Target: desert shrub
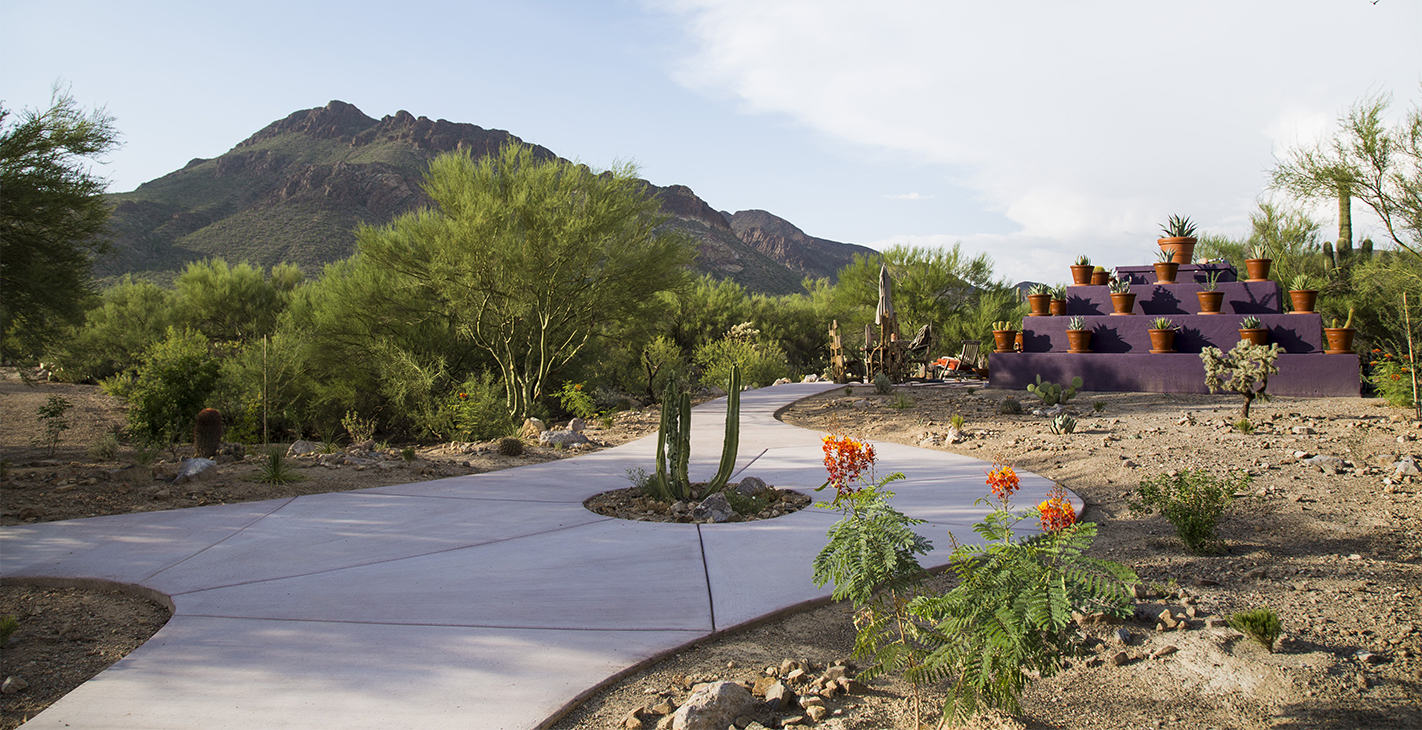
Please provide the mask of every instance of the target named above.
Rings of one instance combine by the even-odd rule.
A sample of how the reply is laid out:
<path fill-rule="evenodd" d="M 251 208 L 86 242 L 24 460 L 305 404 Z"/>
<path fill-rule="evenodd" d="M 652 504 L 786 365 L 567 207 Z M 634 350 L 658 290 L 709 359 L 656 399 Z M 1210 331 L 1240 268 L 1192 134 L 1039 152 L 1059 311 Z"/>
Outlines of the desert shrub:
<path fill-rule="evenodd" d="M 907 395 L 901 393 L 895 395 L 888 405 L 895 410 L 903 410 L 915 406 L 915 401 Z"/>
<path fill-rule="evenodd" d="M 723 388 L 729 383 L 732 368 L 739 365 L 741 372 L 741 382 L 752 387 L 765 387 L 789 373 L 785 355 L 776 343 L 761 340 L 759 330 L 754 329 L 748 321 L 731 328 L 724 337 L 708 343 L 697 350 L 693 359 L 702 370 L 702 383 Z"/>
<path fill-rule="evenodd" d="M 352 442 L 356 444 L 364 443 L 372 439 L 376 430 L 376 422 L 374 418 L 363 418 L 355 411 L 348 411 L 341 420 L 342 426 L 350 437 Z"/>
<path fill-rule="evenodd" d="M 450 423 L 451 438 L 466 441 L 481 441 L 507 435 L 514 426 L 507 408 L 502 387 L 491 373 L 481 373 L 471 376 L 462 383 L 448 401 L 448 419 Z"/>
<path fill-rule="evenodd" d="M 72 337 L 58 357 L 65 370 L 77 379 L 102 379 L 138 367 L 143 350 L 164 337 L 168 327 L 174 322 L 172 309 L 173 294 L 149 282 L 134 281 L 129 275 L 103 292 L 100 303 L 86 313 L 84 325 L 75 330 Z"/>
<path fill-rule="evenodd" d="M 1229 625 L 1257 642 L 1272 654 L 1276 642 L 1282 631 L 1282 625 L 1276 613 L 1272 609 L 1265 608 L 1243 611 L 1233 614 L 1229 620 Z"/>
<path fill-rule="evenodd" d="M 873 383 L 875 391 L 878 395 L 890 395 L 893 391 L 892 382 L 885 373 L 881 372 L 875 375 L 873 379 Z"/>
<path fill-rule="evenodd" d="M 1405 355 L 1396 357 L 1389 353 L 1385 353 L 1378 349 L 1374 349 L 1373 354 L 1374 359 L 1369 362 L 1368 382 L 1377 394 L 1393 406 L 1410 407 L 1414 406 L 1413 376 L 1415 366 Z M 1422 381 L 1422 374 L 1418 374 L 1419 380 Z"/>
<path fill-rule="evenodd" d="M 763 494 L 745 495 L 733 488 L 729 488 L 722 491 L 734 511 L 738 514 L 748 516 L 757 515 L 769 505 L 769 498 Z"/>
<path fill-rule="evenodd" d="M 408 446 L 401 449 L 400 453 L 402 460 L 408 463 L 414 461 L 416 457 L 416 450 L 412 447 Z"/>
<path fill-rule="evenodd" d="M 0 645 L 7 644 L 10 638 L 19 628 L 19 624 L 15 615 L 7 615 L 0 619 Z"/>
<path fill-rule="evenodd" d="M 298 473 L 286 459 L 285 452 L 278 448 L 270 450 L 260 465 L 256 481 L 269 484 L 280 485 L 306 480 L 305 476 Z"/>
<path fill-rule="evenodd" d="M 1234 428 L 1239 432 L 1245 434 L 1252 434 L 1255 430 L 1255 428 L 1251 421 L 1247 419 L 1240 419 L 1233 424 Z"/>
<path fill-rule="evenodd" d="M 1107 401 L 1098 400 L 1093 402 L 1093 409 L 1095 413 L 1100 413 L 1104 411 L 1107 406 Z"/>
<path fill-rule="evenodd" d="M 597 416 L 597 409 L 595 401 L 591 395 L 585 388 L 585 384 L 568 382 L 555 394 L 564 411 L 578 418 L 589 421 Z"/>
<path fill-rule="evenodd" d="M 119 441 L 116 434 L 109 432 L 102 435 L 91 444 L 88 449 L 88 456 L 95 461 L 110 461 L 114 459 L 119 449 Z"/>
<path fill-rule="evenodd" d="M 998 413 L 1002 415 L 1014 415 L 1022 413 L 1021 403 L 1015 398 L 1010 396 L 1003 399 L 999 404 L 998 409 Z"/>
<path fill-rule="evenodd" d="M 522 439 L 511 437 L 506 437 L 499 440 L 497 449 L 499 454 L 512 457 L 524 454 L 524 445 Z"/>
<path fill-rule="evenodd" d="M 206 339 L 194 331 L 170 328 L 165 339 L 152 345 L 144 352 L 142 365 L 139 369 L 128 394 L 128 417 L 132 433 L 141 441 L 166 444 L 191 431 L 197 413 L 202 410 L 218 384 L 219 364 L 210 353 Z"/>
<path fill-rule="evenodd" d="M 1235 492 L 1247 489 L 1252 480 L 1247 472 L 1239 472 L 1234 476 L 1221 480 L 1204 470 L 1186 470 L 1173 475 L 1165 474 L 1142 480 L 1136 493 L 1140 501 L 1132 503 L 1132 509 L 1149 514 L 1160 513 L 1170 522 L 1187 549 L 1195 554 L 1207 554 L 1218 550 L 1217 525 L 1225 510 L 1233 500 Z"/>
<path fill-rule="evenodd" d="M 34 436 L 35 445 L 46 448 L 49 455 L 53 456 L 61 437 L 62 432 L 70 428 L 69 422 L 65 416 L 72 407 L 72 403 L 61 396 L 55 395 L 50 395 L 45 404 L 38 409 L 37 416 L 42 425 L 42 431 Z"/>

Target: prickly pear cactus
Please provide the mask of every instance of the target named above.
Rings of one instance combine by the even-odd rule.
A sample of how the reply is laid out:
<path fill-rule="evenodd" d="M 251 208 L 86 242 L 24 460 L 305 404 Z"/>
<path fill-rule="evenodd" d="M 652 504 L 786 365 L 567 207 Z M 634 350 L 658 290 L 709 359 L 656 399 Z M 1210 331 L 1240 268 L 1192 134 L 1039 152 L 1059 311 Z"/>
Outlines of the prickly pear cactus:
<path fill-rule="evenodd" d="M 1044 407 L 1050 407 L 1069 401 L 1084 384 L 1080 376 L 1073 377 L 1069 387 L 1065 388 L 1049 381 L 1043 381 L 1039 373 L 1036 377 L 1036 384 L 1028 384 L 1027 390 L 1040 398 Z"/>

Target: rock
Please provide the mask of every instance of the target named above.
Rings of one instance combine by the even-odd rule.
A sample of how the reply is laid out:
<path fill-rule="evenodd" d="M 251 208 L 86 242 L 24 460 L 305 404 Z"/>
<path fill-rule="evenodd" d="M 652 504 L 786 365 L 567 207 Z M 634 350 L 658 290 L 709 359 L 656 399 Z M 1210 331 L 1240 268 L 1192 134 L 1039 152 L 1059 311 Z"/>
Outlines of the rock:
<path fill-rule="evenodd" d="M 626 730 L 642 730 L 645 726 L 640 714 L 645 710 L 639 707 L 629 712 L 623 719 L 620 726 Z"/>
<path fill-rule="evenodd" d="M 1378 664 L 1383 662 L 1383 656 L 1367 651 L 1359 651 L 1355 654 L 1355 658 L 1360 662 L 1366 664 Z"/>
<path fill-rule="evenodd" d="M 538 434 L 538 443 L 545 445 L 562 445 L 569 446 L 589 443 L 591 441 L 587 437 L 578 432 L 565 430 L 563 431 L 543 431 Z"/>
<path fill-rule="evenodd" d="M 1129 662 L 1129 655 L 1124 651 L 1120 651 L 1111 655 L 1105 662 L 1111 666 L 1116 667 L 1121 666 Z"/>
<path fill-rule="evenodd" d="M 19 509 L 15 516 L 19 519 L 36 519 L 44 517 L 46 513 L 45 509 L 41 506 L 29 505 L 25 505 Z"/>
<path fill-rule="evenodd" d="M 1306 426 L 1294 426 L 1292 429 L 1292 433 L 1296 435 L 1308 435 L 1316 433 L 1313 428 Z"/>
<path fill-rule="evenodd" d="M 669 715 L 675 712 L 676 706 L 667 699 L 662 699 L 661 701 L 651 707 L 650 711 L 658 715 Z"/>
<path fill-rule="evenodd" d="M 1131 640 L 1131 634 L 1126 628 L 1117 628 L 1113 634 L 1116 641 L 1122 645 L 1129 645 Z"/>
<path fill-rule="evenodd" d="M 1403 457 L 1392 465 L 1394 478 L 1411 475 L 1417 475 L 1422 474 L 1417 465 L 1415 460 L 1410 454 Z"/>
<path fill-rule="evenodd" d="M 789 378 L 782 377 L 776 380 L 772 383 L 772 387 L 791 383 Z"/>
<path fill-rule="evenodd" d="M 811 721 L 818 723 L 828 716 L 829 710 L 823 706 L 812 706 L 807 708 L 805 713 Z"/>
<path fill-rule="evenodd" d="M 735 487 L 736 492 L 740 495 L 750 497 L 758 496 L 772 491 L 772 488 L 761 479 L 753 476 L 749 476 L 743 478 Z"/>
<path fill-rule="evenodd" d="M 760 697 L 764 697 L 768 689 L 779 682 L 775 675 L 769 675 L 756 678 L 751 690 L 753 696 Z"/>
<path fill-rule="evenodd" d="M 790 682 L 795 682 L 803 679 L 807 674 L 803 668 L 797 668 L 785 675 L 785 681 Z"/>
<path fill-rule="evenodd" d="M 1203 587 L 1216 586 L 1220 585 L 1218 581 L 1210 578 L 1200 577 L 1197 576 L 1191 579 L 1192 584 L 1196 586 Z"/>
<path fill-rule="evenodd" d="M 820 381 L 819 377 L 815 374 L 811 374 L 804 376 L 801 383 L 815 383 Z"/>
<path fill-rule="evenodd" d="M 161 488 L 153 492 L 152 497 L 154 499 L 166 499 L 171 497 L 171 491 L 165 488 Z"/>
<path fill-rule="evenodd" d="M 716 523 L 722 523 L 728 521 L 734 512 L 729 502 L 723 493 L 718 492 L 709 496 L 692 510 L 692 518 L 699 520 L 709 520 Z"/>
<path fill-rule="evenodd" d="M 765 690 L 765 702 L 772 709 L 776 709 L 782 707 L 788 707 L 794 703 L 796 698 L 794 693 L 788 689 L 784 683 L 777 680 Z"/>
<path fill-rule="evenodd" d="M 536 438 L 543 432 L 547 430 L 546 426 L 539 418 L 526 418 L 519 431 L 519 436 L 523 438 L 530 439 Z"/>
<path fill-rule="evenodd" d="M 586 429 L 586 422 L 580 418 L 574 418 L 569 423 L 567 427 L 567 431 L 580 432 Z"/>
<path fill-rule="evenodd" d="M 184 460 L 172 484 L 179 485 L 198 480 L 205 481 L 210 481 L 216 478 L 217 474 L 216 464 L 215 460 L 204 458 L 193 458 Z"/>
<path fill-rule="evenodd" d="M 27 688 L 28 684 L 23 678 L 16 675 L 7 676 L 0 686 L 0 692 L 7 695 L 16 693 Z"/>
<path fill-rule="evenodd" d="M 322 445 L 312 441 L 302 440 L 298 440 L 291 445 L 288 450 L 287 456 L 300 456 L 318 452 Z"/>
<path fill-rule="evenodd" d="M 1140 583 L 1134 583 L 1131 588 L 1133 597 L 1139 601 L 1148 597 L 1148 591 L 1144 584 Z"/>
<path fill-rule="evenodd" d="M 745 688 L 733 682 L 716 682 L 705 686 L 692 694 L 684 704 L 673 714 L 670 726 L 673 730 L 724 730 L 739 716 L 752 714 L 756 701 Z"/>
<path fill-rule="evenodd" d="M 1339 457 L 1321 454 L 1301 461 L 1318 468 L 1325 473 L 1333 474 L 1345 468 L 1345 461 Z"/>
<path fill-rule="evenodd" d="M 656 730 L 670 730 L 674 723 L 675 715 L 668 715 L 661 718 L 656 725 Z"/>
<path fill-rule="evenodd" d="M 1152 651 L 1149 655 L 1151 658 L 1156 659 L 1170 655 L 1178 652 L 1178 647 L 1168 644 Z"/>

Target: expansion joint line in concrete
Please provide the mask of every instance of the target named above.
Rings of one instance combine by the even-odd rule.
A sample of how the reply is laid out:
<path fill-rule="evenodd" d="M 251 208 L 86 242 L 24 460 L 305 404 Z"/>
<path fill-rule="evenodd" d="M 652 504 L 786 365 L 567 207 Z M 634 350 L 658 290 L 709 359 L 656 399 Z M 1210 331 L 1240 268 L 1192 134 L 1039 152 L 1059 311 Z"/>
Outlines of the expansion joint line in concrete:
<path fill-rule="evenodd" d="M 711 633 L 714 634 L 717 630 L 715 612 L 715 604 L 706 556 L 706 548 L 700 524 L 696 525 L 700 557 L 703 567 L 703 572 L 706 583 L 708 605 L 711 627 Z"/>
<path fill-rule="evenodd" d="M 163 572 L 176 567 L 241 534 L 254 525 L 266 519 L 292 502 L 297 497 L 288 497 L 269 511 L 254 518 L 249 522 L 235 529 L 231 533 L 219 540 L 198 550 L 193 553 L 171 563 L 163 566 L 140 578 L 136 583 L 140 584 Z"/>

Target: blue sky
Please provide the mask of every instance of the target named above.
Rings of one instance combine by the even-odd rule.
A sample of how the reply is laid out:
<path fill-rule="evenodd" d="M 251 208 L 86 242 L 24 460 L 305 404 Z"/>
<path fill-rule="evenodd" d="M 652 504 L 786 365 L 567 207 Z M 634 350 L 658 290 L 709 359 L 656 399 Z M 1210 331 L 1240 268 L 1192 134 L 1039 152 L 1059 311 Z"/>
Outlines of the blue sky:
<path fill-rule="evenodd" d="M 215 157 L 275 119 L 340 98 L 376 118 L 398 111 L 501 129 L 595 167 L 630 158 L 654 184 L 686 184 L 718 210 L 767 209 L 819 237 L 871 245 L 954 243 L 991 254 L 1005 278 L 1059 281 L 1080 252 L 1107 266 L 1151 262 L 1157 226 L 1172 214 L 1189 215 L 1207 231 L 1242 234 L 1278 152 L 1327 134 L 1344 108 L 1370 93 L 1392 93 L 1394 115 L 1422 101 L 1422 3 L 1409 0 L 1268 0 L 1257 2 L 852 2 L 836 0 L 682 0 L 666 2 L 159 3 L 0 1 L 0 97 L 8 109 L 44 107 L 54 80 L 65 82 L 81 105 L 107 107 L 125 138 L 101 169 L 121 192 L 180 167 L 193 157 Z M 1316 208 L 1328 231 L 1335 225 L 1327 204 Z M 1364 233 L 1372 222 L 1355 210 Z"/>

